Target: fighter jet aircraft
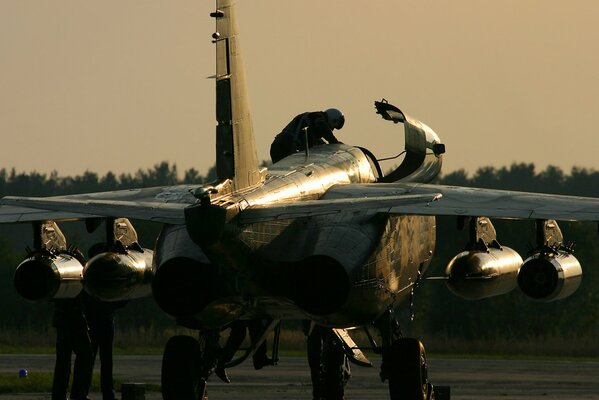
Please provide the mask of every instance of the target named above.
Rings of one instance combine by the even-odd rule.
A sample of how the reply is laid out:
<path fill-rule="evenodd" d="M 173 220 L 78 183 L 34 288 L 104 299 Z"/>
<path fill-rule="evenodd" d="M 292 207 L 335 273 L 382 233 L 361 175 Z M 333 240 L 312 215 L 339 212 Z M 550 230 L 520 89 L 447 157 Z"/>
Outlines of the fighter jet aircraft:
<path fill-rule="evenodd" d="M 15 272 L 15 286 L 22 295 L 33 300 L 74 297 L 82 290 L 109 302 L 152 295 L 159 306 L 181 325 L 198 331 L 198 337 L 174 336 L 165 345 L 162 373 L 162 390 L 164 399 L 202 399 L 208 377 L 215 372 L 226 381 L 224 372 L 257 353 L 267 337 L 274 332 L 273 355 L 267 362 L 276 363 L 281 320 L 305 320 L 315 397 L 334 399 L 343 397 L 344 364 L 347 359 L 363 367 L 371 364 L 350 337 L 351 329 L 367 329 L 371 349 L 382 355 L 381 378 L 388 381 L 391 399 L 430 399 L 435 390 L 428 380 L 424 346 L 419 340 L 403 337 L 394 310 L 408 305 L 430 262 L 435 248 L 435 216 L 452 215 L 470 232 L 469 246 L 448 263 L 446 278 L 451 291 L 464 298 L 477 299 L 503 294 L 517 287 L 533 299 L 549 301 L 564 298 L 576 290 L 582 277 L 581 266 L 565 243 L 556 220 L 599 221 L 599 199 L 435 185 L 429 183 L 440 173 L 445 146 L 429 126 L 411 117 L 385 100 L 374 102 L 377 114 L 405 130 L 405 156 L 400 166 L 385 176 L 376 157 L 366 148 L 341 143 L 315 146 L 289 155 L 267 169 L 258 165 L 233 0 L 218 0 L 211 16 L 217 22 L 213 40 L 216 50 L 216 162 L 218 179 L 210 184 L 174 186 L 41 198 L 7 196 L 1 200 L 0 223 L 31 223 L 34 228 L 34 247 Z M 490 218 L 527 219 L 537 226 L 537 247 L 526 260 L 509 248 L 500 244 Z M 82 263 L 60 230 L 57 221 L 84 220 L 89 232 L 106 223 L 106 242 L 103 252 Z M 154 249 L 142 249 L 129 218 L 163 223 Z M 238 343 L 249 329 L 252 344 L 240 353 Z M 225 344 L 219 337 L 228 329 L 232 332 Z"/>

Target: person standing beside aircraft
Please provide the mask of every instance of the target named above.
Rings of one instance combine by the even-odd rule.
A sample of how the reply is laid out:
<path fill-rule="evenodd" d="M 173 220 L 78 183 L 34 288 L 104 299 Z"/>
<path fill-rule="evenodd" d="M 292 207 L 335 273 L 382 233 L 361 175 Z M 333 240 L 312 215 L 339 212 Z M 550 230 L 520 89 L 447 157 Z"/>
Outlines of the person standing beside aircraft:
<path fill-rule="evenodd" d="M 84 316 L 80 295 L 74 298 L 58 299 L 54 301 L 55 308 L 54 312 L 53 325 L 56 329 L 56 357 L 51 396 L 52 400 L 65 400 L 67 396 L 67 391 L 71 370 L 71 358 L 73 352 L 76 356 L 74 364 L 73 377 L 70 399 L 75 400 L 86 400 L 90 388 L 93 368 L 92 359 L 92 351 L 87 322 Z"/>
<path fill-rule="evenodd" d="M 311 112 L 307 112 L 297 115 L 275 138 L 271 145 L 270 152 L 272 162 L 275 163 L 289 155 L 302 150 L 306 147 L 306 138 L 302 130 L 307 127 L 307 147 L 325 144 L 324 139 L 330 144 L 335 143 L 340 143 L 334 135 L 332 131 L 343 127 L 345 119 L 343 114 L 339 109 L 331 108 L 324 111 Z"/>
<path fill-rule="evenodd" d="M 113 344 L 115 332 L 115 327 L 114 316 L 117 309 L 124 307 L 127 302 L 123 301 L 108 302 L 100 300 L 84 292 L 82 295 L 85 314 L 88 323 L 91 342 L 92 354 L 90 362 L 92 369 L 95 362 L 96 357 L 99 353 L 100 362 L 101 366 L 100 371 L 100 384 L 103 400 L 116 400 L 116 395 L 113 383 Z"/>

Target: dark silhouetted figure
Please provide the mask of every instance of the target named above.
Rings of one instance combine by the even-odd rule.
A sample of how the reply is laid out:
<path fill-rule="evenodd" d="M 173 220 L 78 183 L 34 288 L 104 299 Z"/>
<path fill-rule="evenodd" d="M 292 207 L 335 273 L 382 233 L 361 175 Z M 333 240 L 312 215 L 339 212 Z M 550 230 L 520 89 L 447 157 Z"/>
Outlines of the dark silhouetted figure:
<path fill-rule="evenodd" d="M 271 160 L 275 163 L 287 156 L 296 152 L 304 150 L 306 146 L 306 139 L 303 129 L 308 127 L 307 132 L 308 147 L 325 144 L 323 139 L 330 143 L 340 143 L 334 135 L 332 131 L 343 127 L 345 120 L 344 115 L 337 109 L 332 108 L 324 111 L 311 112 L 307 112 L 297 115 L 275 138 L 270 149 Z"/>
<path fill-rule="evenodd" d="M 53 325 L 56 329 L 56 358 L 52 389 L 52 400 L 66 400 L 68 386 L 71 370 L 71 355 L 75 353 L 74 371 L 70 399 L 75 400 L 86 400 L 90 388 L 93 370 L 92 357 L 92 349 L 86 320 L 83 313 L 81 298 L 80 296 L 70 299 L 55 299 L 55 305 Z"/>
<path fill-rule="evenodd" d="M 122 308 L 126 303 L 126 301 L 109 302 L 102 301 L 84 292 L 83 301 L 85 314 L 89 326 L 92 352 L 91 365 L 95 364 L 96 355 L 99 354 L 100 362 L 100 384 L 103 400 L 116 400 L 116 395 L 113 383 L 113 346 L 115 330 L 114 316 L 117 309 Z"/>

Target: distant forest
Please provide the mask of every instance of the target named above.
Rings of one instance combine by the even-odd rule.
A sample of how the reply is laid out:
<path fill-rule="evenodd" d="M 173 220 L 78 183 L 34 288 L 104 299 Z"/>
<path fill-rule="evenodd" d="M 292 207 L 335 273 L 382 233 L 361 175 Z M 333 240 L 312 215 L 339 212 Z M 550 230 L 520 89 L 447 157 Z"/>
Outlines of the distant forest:
<path fill-rule="evenodd" d="M 575 254 L 583 266 L 583 283 L 577 292 L 566 300 L 549 303 L 540 303 L 529 300 L 516 289 L 511 294 L 473 302 L 465 301 L 451 294 L 442 281 L 425 281 L 417 290 L 414 302 L 415 319 L 413 323 L 406 322 L 406 330 L 411 334 L 422 336 L 442 344 L 477 339 L 487 344 L 515 340 L 549 342 L 553 337 L 556 347 L 575 342 L 580 343 L 594 342 L 599 332 L 599 245 L 598 228 L 595 223 L 560 223 L 565 240 L 577 243 Z M 203 176 L 193 168 L 180 174 L 175 165 L 163 161 L 150 169 L 118 176 L 110 172 L 103 176 L 90 172 L 72 177 L 61 177 L 57 174 L 25 173 L 0 169 L 0 195 L 48 196 L 189 183 L 200 183 L 214 179 L 214 167 Z M 538 173 L 533 164 L 514 164 L 503 168 L 483 167 L 470 175 L 461 170 L 441 176 L 435 183 L 454 185 L 595 197 L 599 197 L 599 172 L 575 167 L 568 174 L 553 165 Z M 46 303 L 28 303 L 17 295 L 12 285 L 12 273 L 25 254 L 24 248 L 32 243 L 29 224 L 0 226 L 0 346 L 3 340 L 2 331 L 23 332 L 23 337 L 32 333 L 49 331 L 53 305 Z M 118 314 L 118 326 L 122 331 L 151 332 L 172 329 L 174 323 L 157 308 L 151 298 L 131 302 Z M 457 231 L 456 218 L 442 217 L 437 220 L 438 231 L 436 252 L 427 276 L 440 276 L 451 258 L 464 249 L 467 239 L 467 231 Z M 525 258 L 534 245 L 534 223 L 530 221 L 516 221 L 494 220 L 499 242 L 516 250 Z M 68 242 L 85 249 L 102 238 L 87 236 L 81 222 L 63 223 Z M 151 248 L 159 229 L 159 225 L 133 220 L 143 246 Z"/>

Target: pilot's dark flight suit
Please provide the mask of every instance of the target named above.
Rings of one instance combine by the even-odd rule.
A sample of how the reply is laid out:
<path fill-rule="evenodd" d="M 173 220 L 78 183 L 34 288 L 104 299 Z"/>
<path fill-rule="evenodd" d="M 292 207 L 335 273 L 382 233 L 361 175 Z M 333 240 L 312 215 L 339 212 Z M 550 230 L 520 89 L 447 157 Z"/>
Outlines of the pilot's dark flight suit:
<path fill-rule="evenodd" d="M 109 302 L 101 301 L 84 292 L 83 297 L 84 308 L 90 331 L 91 345 L 93 352 L 91 362 L 92 368 L 95 361 L 96 356 L 99 352 L 100 361 L 101 365 L 100 370 L 100 384 L 103 400 L 115 400 L 115 393 L 113 385 L 113 343 L 115 330 L 114 317 L 115 311 L 125 305 L 126 301 Z"/>
<path fill-rule="evenodd" d="M 319 111 L 317 112 L 307 112 L 296 116 L 275 138 L 271 145 L 270 152 L 272 162 L 275 163 L 287 156 L 296 152 L 301 151 L 305 148 L 305 137 L 302 129 L 308 126 L 308 148 L 316 145 L 325 144 L 324 139 L 329 143 L 339 143 L 328 124 L 326 118 L 326 113 Z"/>
<path fill-rule="evenodd" d="M 55 299 L 55 307 L 53 325 L 56 329 L 56 358 L 52 389 L 52 400 L 66 400 L 71 368 L 71 358 L 72 352 L 76 354 L 74 365 L 73 379 L 70 398 L 74 400 L 86 399 L 90 388 L 93 368 L 92 359 L 92 352 L 87 323 L 84 316 L 80 296 L 72 299 Z"/>

